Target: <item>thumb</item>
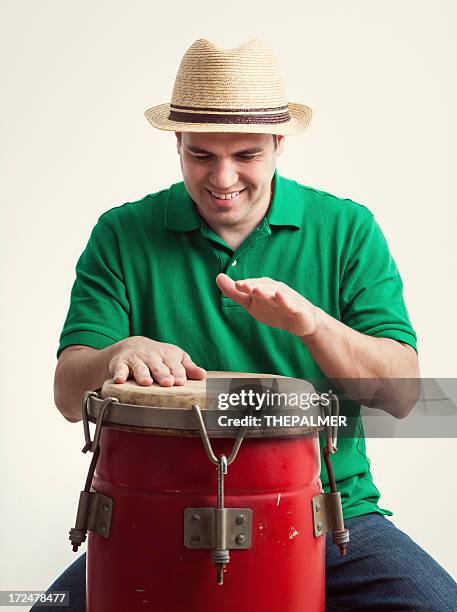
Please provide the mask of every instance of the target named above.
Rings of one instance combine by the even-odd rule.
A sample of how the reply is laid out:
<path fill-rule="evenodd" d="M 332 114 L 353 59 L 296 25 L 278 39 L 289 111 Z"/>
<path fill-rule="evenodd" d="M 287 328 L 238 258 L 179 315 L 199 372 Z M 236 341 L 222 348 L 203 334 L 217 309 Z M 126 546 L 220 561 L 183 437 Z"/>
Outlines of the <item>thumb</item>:
<path fill-rule="evenodd" d="M 195 364 L 187 353 L 184 353 L 184 358 L 183 356 L 182 364 L 186 371 L 187 378 L 195 380 L 201 380 L 206 378 L 206 370 L 200 367 Z"/>

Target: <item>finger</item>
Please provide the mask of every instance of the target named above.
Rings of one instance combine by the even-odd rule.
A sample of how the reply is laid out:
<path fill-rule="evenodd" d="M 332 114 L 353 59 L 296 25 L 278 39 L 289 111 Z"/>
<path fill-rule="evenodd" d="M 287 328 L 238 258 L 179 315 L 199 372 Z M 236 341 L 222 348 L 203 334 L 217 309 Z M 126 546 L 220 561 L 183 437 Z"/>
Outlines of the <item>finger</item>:
<path fill-rule="evenodd" d="M 147 362 L 147 364 L 151 373 L 153 380 L 162 386 L 173 386 L 175 381 L 174 377 L 171 373 L 169 367 L 159 358 L 150 358 Z"/>
<path fill-rule="evenodd" d="M 252 296 L 265 302 L 269 302 L 276 305 L 275 300 L 275 292 L 274 290 L 262 287 L 258 286 L 260 287 L 255 287 L 252 291 Z"/>
<path fill-rule="evenodd" d="M 133 379 L 140 385 L 144 386 L 148 386 L 152 385 L 153 381 L 150 372 L 149 368 L 143 361 L 139 360 L 131 364 L 130 367 Z"/>
<path fill-rule="evenodd" d="M 235 282 L 229 277 L 221 272 L 216 278 L 216 283 L 223 294 L 242 306 L 246 307 L 250 305 L 250 297 L 245 295 L 235 287 Z"/>
<path fill-rule="evenodd" d="M 195 364 L 187 353 L 184 353 L 184 358 L 183 356 L 182 364 L 185 369 L 188 378 L 194 380 L 201 380 L 206 378 L 206 370 L 200 367 Z"/>
<path fill-rule="evenodd" d="M 169 362 L 164 360 L 165 365 L 169 367 L 170 373 L 174 378 L 174 385 L 183 385 L 186 383 L 187 379 L 186 371 L 184 367 L 181 362 L 175 363 L 177 362 Z"/>
<path fill-rule="evenodd" d="M 274 298 L 279 307 L 286 311 L 290 314 L 297 314 L 299 311 L 299 306 L 296 299 L 292 296 L 287 294 L 283 291 L 279 290 L 275 292 Z"/>
<path fill-rule="evenodd" d="M 245 294 L 250 295 L 252 292 L 254 287 L 250 284 L 245 281 L 236 281 L 235 284 L 235 288 L 239 291 Z"/>
<path fill-rule="evenodd" d="M 112 375 L 114 383 L 119 384 L 125 383 L 129 375 L 129 369 L 128 365 L 124 362 L 119 362 L 110 367 L 110 372 Z"/>
<path fill-rule="evenodd" d="M 236 288 L 245 293 L 250 294 L 256 289 L 260 288 L 266 291 L 271 291 L 273 294 L 274 290 L 281 284 L 278 282 L 266 277 L 260 277 L 262 278 L 243 279 L 236 281 L 235 284 Z"/>

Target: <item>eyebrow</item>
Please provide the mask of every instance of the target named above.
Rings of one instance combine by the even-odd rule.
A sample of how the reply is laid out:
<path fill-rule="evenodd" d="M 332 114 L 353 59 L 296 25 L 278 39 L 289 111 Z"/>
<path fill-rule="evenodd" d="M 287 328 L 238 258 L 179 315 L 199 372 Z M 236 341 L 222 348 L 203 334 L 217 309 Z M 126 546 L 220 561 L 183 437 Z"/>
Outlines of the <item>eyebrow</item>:
<path fill-rule="evenodd" d="M 234 155 L 245 155 L 258 153 L 263 151 L 265 148 L 257 146 L 258 147 L 252 147 L 241 150 L 234 153 Z M 199 147 L 191 145 L 186 146 L 186 148 L 189 152 L 194 153 L 210 155 L 214 154 L 209 151 L 207 151 Z"/>

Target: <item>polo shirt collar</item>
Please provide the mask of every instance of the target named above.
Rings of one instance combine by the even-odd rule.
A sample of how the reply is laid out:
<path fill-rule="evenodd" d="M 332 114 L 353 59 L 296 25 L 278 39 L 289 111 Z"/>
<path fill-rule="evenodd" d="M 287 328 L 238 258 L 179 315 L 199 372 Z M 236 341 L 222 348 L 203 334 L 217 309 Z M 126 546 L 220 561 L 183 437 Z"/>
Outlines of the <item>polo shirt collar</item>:
<path fill-rule="evenodd" d="M 301 228 L 303 219 L 303 212 L 296 182 L 280 176 L 276 168 L 274 175 L 274 192 L 272 202 L 266 216 L 269 226 L 289 226 Z M 199 229 L 202 223 L 202 219 L 198 212 L 195 204 L 186 190 L 184 182 L 180 182 L 170 186 L 166 207 L 165 224 L 168 229 L 185 232 Z"/>
<path fill-rule="evenodd" d="M 171 186 L 168 193 L 168 198 L 166 204 L 165 225 L 168 229 L 185 232 L 195 230 L 200 228 L 202 219 L 198 212 L 195 204 L 186 190 L 184 182 L 179 182 Z"/>
<path fill-rule="evenodd" d="M 279 176 L 278 171 L 275 169 L 274 178 L 274 192 L 272 201 L 269 209 L 267 213 L 266 218 L 270 226 L 290 226 L 298 228 L 302 228 L 303 216 L 302 198 L 300 196 L 297 183 L 295 181 Z"/>

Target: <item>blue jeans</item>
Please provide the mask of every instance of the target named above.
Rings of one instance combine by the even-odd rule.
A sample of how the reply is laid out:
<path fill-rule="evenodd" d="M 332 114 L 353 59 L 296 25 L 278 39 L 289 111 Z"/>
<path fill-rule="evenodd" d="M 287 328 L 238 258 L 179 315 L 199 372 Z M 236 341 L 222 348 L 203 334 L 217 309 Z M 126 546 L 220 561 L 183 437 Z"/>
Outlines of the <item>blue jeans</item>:
<path fill-rule="evenodd" d="M 346 557 L 342 557 L 329 538 L 327 542 L 326 573 L 326 612 L 382 610 L 386 611 L 457 612 L 457 584 L 452 578 L 435 560 L 389 520 L 380 514 L 373 513 L 345 520 L 345 524 L 350 531 L 351 540 Z M 85 608 L 85 555 L 81 555 L 53 584 L 48 590 L 70 591 L 70 607 L 64 609 L 70 612 L 83 612 Z M 47 612 L 49 608 L 34 606 L 32 612 Z"/>

